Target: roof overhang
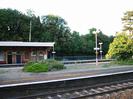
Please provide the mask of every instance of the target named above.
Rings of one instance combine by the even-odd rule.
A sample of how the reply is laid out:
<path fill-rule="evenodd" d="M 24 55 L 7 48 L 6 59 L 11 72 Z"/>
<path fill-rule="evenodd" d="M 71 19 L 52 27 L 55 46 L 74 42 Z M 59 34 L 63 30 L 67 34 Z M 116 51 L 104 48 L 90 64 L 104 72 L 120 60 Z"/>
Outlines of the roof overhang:
<path fill-rule="evenodd" d="M 0 43 L 0 47 L 53 47 L 55 43 L 56 42 L 18 42 L 14 41 L 14 42 L 5 41 L 1 41 Z"/>

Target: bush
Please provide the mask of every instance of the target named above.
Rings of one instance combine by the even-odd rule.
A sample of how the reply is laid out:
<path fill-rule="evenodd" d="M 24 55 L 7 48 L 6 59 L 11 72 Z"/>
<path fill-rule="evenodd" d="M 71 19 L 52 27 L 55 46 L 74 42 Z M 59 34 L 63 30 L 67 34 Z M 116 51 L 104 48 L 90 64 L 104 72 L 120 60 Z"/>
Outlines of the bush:
<path fill-rule="evenodd" d="M 110 44 L 108 52 L 106 55 L 106 57 L 107 59 L 114 58 L 118 60 L 127 60 L 132 58 L 133 52 L 133 43 L 131 38 L 130 35 L 128 35 L 124 32 L 117 34 L 112 43 Z"/>
<path fill-rule="evenodd" d="M 31 61 L 30 61 L 24 65 L 27 66 L 35 64 L 35 62 Z"/>
<path fill-rule="evenodd" d="M 27 63 L 24 67 L 23 70 L 27 72 L 47 72 L 48 70 L 48 65 L 46 64 L 37 63 L 33 62 L 31 62 Z"/>
<path fill-rule="evenodd" d="M 48 67 L 49 71 L 59 70 L 64 69 L 65 69 L 64 64 L 61 63 L 61 62 L 54 60 L 46 60 L 46 64 L 48 64 Z"/>
<path fill-rule="evenodd" d="M 27 72 L 42 72 L 53 71 L 58 70 L 65 69 L 64 64 L 60 63 L 59 61 L 53 60 L 45 60 L 43 61 L 33 62 L 29 62 L 26 64 L 25 65 L 23 70 Z"/>
<path fill-rule="evenodd" d="M 65 69 L 64 64 L 61 63 L 61 62 L 51 59 L 46 60 L 40 61 L 40 63 L 47 64 L 48 66 L 48 71 L 52 71 L 57 70 Z"/>

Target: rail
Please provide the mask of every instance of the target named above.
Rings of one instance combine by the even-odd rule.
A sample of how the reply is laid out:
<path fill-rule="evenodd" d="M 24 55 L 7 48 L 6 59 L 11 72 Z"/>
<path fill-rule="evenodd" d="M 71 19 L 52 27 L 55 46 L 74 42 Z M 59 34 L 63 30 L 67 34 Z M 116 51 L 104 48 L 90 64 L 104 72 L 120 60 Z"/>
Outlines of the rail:
<path fill-rule="evenodd" d="M 75 99 L 82 96 L 83 97 L 93 97 L 95 92 L 95 95 L 104 93 L 107 89 L 107 88 L 111 88 L 110 89 L 116 86 L 117 88 L 117 84 L 120 91 L 121 90 L 124 88 L 132 88 L 133 86 L 133 71 L 127 71 L 125 72 L 121 72 L 105 74 L 89 76 L 72 78 L 64 79 L 49 81 L 33 82 L 29 83 L 25 83 L 10 85 L 4 85 L 0 87 L 0 97 L 3 99 L 12 98 L 12 99 L 16 98 L 23 99 L 35 99 L 37 98 L 50 99 L 51 96 L 51 99 Z M 102 90 L 104 90 L 104 92 L 100 91 L 99 93 L 98 89 L 99 88 Z M 120 88 L 120 86 L 127 86 L 125 87 L 121 87 L 121 89 Z M 110 92 L 112 91 L 110 90 L 109 90 L 107 91 Z M 83 94 L 83 92 L 86 93 L 88 94 Z M 118 90 L 116 87 L 117 91 L 119 91 Z M 112 90 L 113 91 L 115 91 L 116 90 Z"/>

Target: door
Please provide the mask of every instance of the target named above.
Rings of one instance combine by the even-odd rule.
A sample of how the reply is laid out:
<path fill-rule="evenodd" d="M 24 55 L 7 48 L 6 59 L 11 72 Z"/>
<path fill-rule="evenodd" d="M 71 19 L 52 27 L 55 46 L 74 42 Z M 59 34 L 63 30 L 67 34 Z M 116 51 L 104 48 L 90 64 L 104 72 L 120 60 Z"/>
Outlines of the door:
<path fill-rule="evenodd" d="M 16 63 L 21 63 L 21 55 L 16 55 Z"/>
<path fill-rule="evenodd" d="M 8 64 L 12 64 L 12 55 L 8 55 Z"/>

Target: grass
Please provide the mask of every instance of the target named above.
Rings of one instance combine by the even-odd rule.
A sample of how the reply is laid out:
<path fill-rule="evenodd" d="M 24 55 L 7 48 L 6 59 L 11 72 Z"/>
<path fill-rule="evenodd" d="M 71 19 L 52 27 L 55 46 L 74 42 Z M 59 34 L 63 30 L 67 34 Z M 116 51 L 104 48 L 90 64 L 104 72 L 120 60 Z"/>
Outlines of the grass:
<path fill-rule="evenodd" d="M 131 59 L 127 60 L 123 60 L 115 61 L 111 62 L 114 64 L 125 65 L 133 65 L 133 60 Z"/>
<path fill-rule="evenodd" d="M 112 62 L 108 64 L 104 64 L 102 67 L 106 68 L 111 67 L 126 66 L 132 66 L 133 64 L 133 60 L 131 59 L 127 60 L 120 60 L 112 61 Z"/>

